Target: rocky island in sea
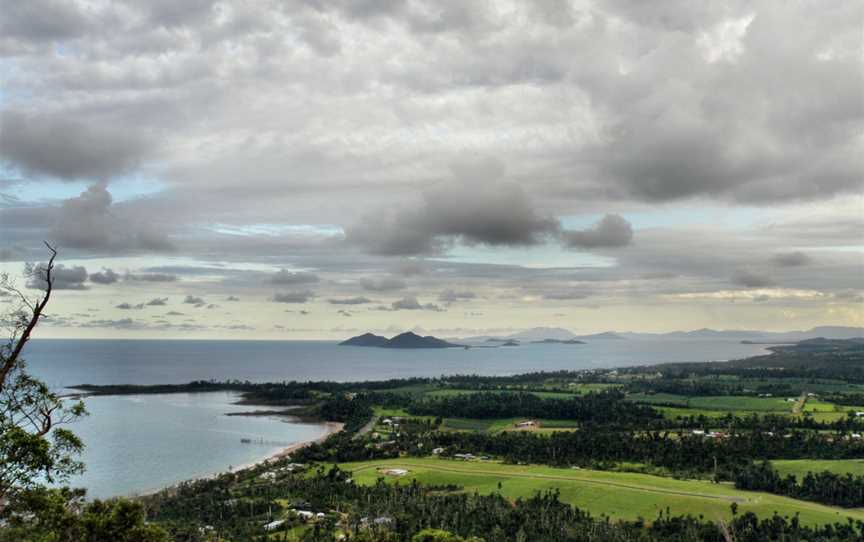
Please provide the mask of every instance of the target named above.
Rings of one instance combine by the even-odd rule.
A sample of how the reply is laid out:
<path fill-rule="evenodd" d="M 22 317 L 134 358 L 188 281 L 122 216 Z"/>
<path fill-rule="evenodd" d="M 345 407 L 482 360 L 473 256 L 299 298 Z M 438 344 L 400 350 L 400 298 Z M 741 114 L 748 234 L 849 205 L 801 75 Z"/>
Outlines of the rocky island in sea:
<path fill-rule="evenodd" d="M 409 331 L 395 336 L 389 339 L 385 337 L 369 333 L 353 337 L 339 343 L 342 346 L 355 346 L 409 349 L 432 348 L 445 348 L 462 347 L 463 345 L 456 344 L 431 336 L 421 336 L 415 333 Z"/>

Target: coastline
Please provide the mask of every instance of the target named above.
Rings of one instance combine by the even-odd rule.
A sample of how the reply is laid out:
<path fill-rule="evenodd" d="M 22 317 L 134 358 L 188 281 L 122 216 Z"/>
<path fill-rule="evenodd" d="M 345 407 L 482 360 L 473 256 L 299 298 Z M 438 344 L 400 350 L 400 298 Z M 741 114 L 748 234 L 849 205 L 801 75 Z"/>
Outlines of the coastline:
<path fill-rule="evenodd" d="M 324 429 L 324 434 L 313 440 L 297 442 L 256 461 L 238 466 L 229 471 L 218 471 L 192 477 L 160 487 L 128 494 L 124 497 L 133 498 L 148 497 L 162 492 L 175 490 L 182 484 L 195 481 L 213 479 L 225 474 L 236 473 L 259 466 L 269 464 L 289 456 L 294 452 L 311 445 L 321 443 L 331 436 L 343 430 L 345 423 L 326 421 L 321 424 Z"/>

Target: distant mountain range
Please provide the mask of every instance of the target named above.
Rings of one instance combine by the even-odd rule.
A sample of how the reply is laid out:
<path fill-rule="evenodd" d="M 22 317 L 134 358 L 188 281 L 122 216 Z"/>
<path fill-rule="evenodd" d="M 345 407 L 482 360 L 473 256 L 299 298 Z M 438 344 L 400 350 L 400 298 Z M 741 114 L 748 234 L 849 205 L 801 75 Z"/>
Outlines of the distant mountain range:
<path fill-rule="evenodd" d="M 385 348 L 413 349 L 432 348 L 444 348 L 461 347 L 462 345 L 451 343 L 432 336 L 421 336 L 409 331 L 393 337 L 389 339 L 385 337 L 369 333 L 353 337 L 338 344 L 345 346 L 378 347 Z"/>
<path fill-rule="evenodd" d="M 811 329 L 785 332 L 774 332 L 755 330 L 717 330 L 705 328 L 691 331 L 678 331 L 663 333 L 649 333 L 608 331 L 594 334 L 578 335 L 564 328 L 556 327 L 537 327 L 504 336 L 476 336 L 450 340 L 457 340 L 461 343 L 473 344 L 484 343 L 503 343 L 508 341 L 533 342 L 580 341 L 587 342 L 604 340 L 651 339 L 670 339 L 681 340 L 716 339 L 771 343 L 792 342 L 816 338 L 836 339 L 840 340 L 860 337 L 864 337 L 864 328 L 845 326 L 818 326 Z"/>

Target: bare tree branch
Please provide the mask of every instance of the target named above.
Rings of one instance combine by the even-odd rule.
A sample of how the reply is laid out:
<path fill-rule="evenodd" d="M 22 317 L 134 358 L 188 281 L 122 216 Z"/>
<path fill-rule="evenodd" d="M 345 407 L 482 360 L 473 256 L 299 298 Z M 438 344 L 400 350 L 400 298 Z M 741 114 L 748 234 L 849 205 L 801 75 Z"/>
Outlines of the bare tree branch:
<path fill-rule="evenodd" d="M 2 361 L 0 368 L 0 391 L 4 386 L 9 373 L 18 362 L 19 357 L 33 330 L 36 326 L 50 298 L 53 287 L 53 274 L 54 262 L 58 251 L 47 242 L 43 242 L 50 252 L 51 256 L 46 266 L 36 272 L 44 272 L 45 291 L 41 298 L 31 305 L 27 302 L 26 297 L 16 290 L 14 290 L 20 297 L 24 298 L 24 302 L 31 310 L 31 315 L 14 344 L 8 357 Z"/>

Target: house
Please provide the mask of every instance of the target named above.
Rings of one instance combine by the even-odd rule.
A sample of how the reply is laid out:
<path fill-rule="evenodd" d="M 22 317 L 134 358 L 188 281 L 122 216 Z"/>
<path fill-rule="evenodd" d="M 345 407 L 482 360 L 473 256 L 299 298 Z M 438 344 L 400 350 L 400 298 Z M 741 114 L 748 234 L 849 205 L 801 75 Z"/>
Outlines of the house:
<path fill-rule="evenodd" d="M 389 426 L 393 424 L 393 421 L 391 420 L 392 419 L 386 418 L 381 421 L 382 424 L 387 425 Z"/>
<path fill-rule="evenodd" d="M 315 516 L 317 520 L 321 520 L 325 518 L 326 517 L 324 513 L 322 512 L 320 512 L 315 515 Z"/>
<path fill-rule="evenodd" d="M 705 431 L 703 430 L 694 430 L 693 429 L 692 434 L 698 436 L 703 436 L 705 435 Z"/>
<path fill-rule="evenodd" d="M 858 417 L 864 417 L 864 411 L 857 411 L 856 413 L 855 411 L 855 416 Z"/>
<path fill-rule="evenodd" d="M 525 421 L 517 423 L 516 426 L 518 428 L 523 428 L 534 427 L 538 425 L 536 421 L 532 420 L 527 420 L 529 421 Z"/>
<path fill-rule="evenodd" d="M 304 520 L 310 520 L 312 519 L 316 516 L 313 512 L 305 510 L 294 510 L 294 511 L 298 516 L 299 517 Z"/>
<path fill-rule="evenodd" d="M 468 453 L 463 453 L 465 454 L 459 453 L 461 454 L 454 454 L 453 456 L 455 459 L 468 460 L 474 459 L 476 457 L 472 454 Z"/>
<path fill-rule="evenodd" d="M 270 480 L 270 481 L 274 480 L 277 476 L 276 472 L 270 471 L 260 474 L 259 478 L 263 480 Z"/>
<path fill-rule="evenodd" d="M 285 523 L 285 520 L 276 520 L 271 522 L 264 525 L 264 529 L 268 531 L 270 531 L 274 530 L 278 528 Z"/>
<path fill-rule="evenodd" d="M 442 447 L 437 447 L 439 448 L 435 448 L 432 450 L 432 454 L 437 455 L 443 454 L 442 453 L 446 450 Z"/>

